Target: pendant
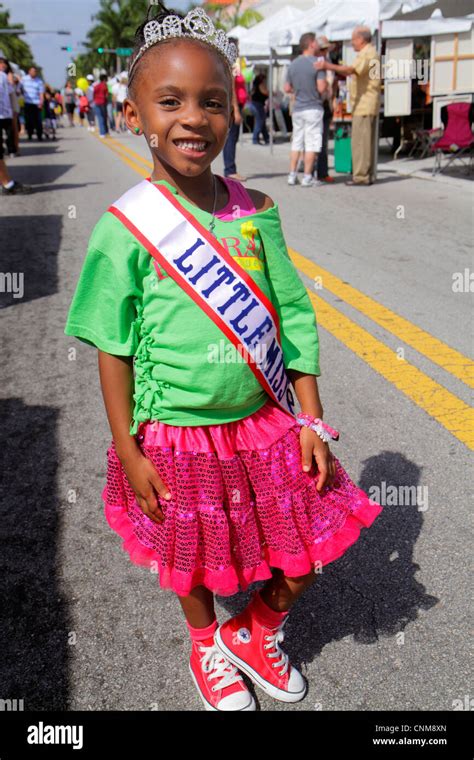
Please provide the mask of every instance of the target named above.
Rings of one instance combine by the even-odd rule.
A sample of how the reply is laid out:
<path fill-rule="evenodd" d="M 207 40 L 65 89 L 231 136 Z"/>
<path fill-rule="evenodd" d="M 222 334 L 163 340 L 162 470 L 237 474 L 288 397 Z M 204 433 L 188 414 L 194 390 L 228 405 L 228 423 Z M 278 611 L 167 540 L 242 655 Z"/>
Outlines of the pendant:
<path fill-rule="evenodd" d="M 214 236 L 215 236 L 214 233 L 215 223 L 216 222 L 212 221 L 211 222 L 209 225 L 209 232 Z"/>

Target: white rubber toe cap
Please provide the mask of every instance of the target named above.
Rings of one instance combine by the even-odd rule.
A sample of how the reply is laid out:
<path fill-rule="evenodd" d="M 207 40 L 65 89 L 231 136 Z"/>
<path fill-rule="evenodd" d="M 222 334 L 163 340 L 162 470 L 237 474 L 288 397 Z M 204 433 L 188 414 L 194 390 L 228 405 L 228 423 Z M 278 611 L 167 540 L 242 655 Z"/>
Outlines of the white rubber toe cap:
<path fill-rule="evenodd" d="M 299 671 L 295 667 L 291 667 L 290 675 L 288 683 L 288 694 L 301 694 L 305 693 L 307 688 L 306 683 L 303 677 Z"/>
<path fill-rule="evenodd" d="M 248 691 L 239 691 L 222 698 L 217 705 L 217 709 L 220 711 L 256 711 L 256 706 L 252 694 Z"/>

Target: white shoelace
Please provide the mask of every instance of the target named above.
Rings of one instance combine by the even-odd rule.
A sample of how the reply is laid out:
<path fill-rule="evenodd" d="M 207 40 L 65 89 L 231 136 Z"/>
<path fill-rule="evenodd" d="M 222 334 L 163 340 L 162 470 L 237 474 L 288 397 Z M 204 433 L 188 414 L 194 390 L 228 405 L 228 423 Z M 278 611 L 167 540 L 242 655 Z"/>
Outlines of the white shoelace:
<path fill-rule="evenodd" d="M 212 691 L 216 691 L 217 688 L 222 689 L 242 679 L 242 676 L 238 674 L 237 667 L 231 664 L 216 646 L 206 647 L 200 644 L 199 651 L 205 653 L 201 660 L 201 664 L 202 670 L 208 674 L 208 680 L 215 678 L 222 679 L 212 687 Z"/>
<path fill-rule="evenodd" d="M 282 670 L 278 673 L 281 677 L 287 672 L 289 665 L 289 656 L 278 646 L 284 639 L 284 632 L 282 628 L 285 623 L 287 618 L 285 618 L 279 628 L 275 632 L 274 634 L 264 636 L 264 639 L 270 643 L 263 645 L 265 649 L 274 649 L 275 651 L 271 653 L 267 653 L 265 657 L 273 658 L 281 656 L 279 660 L 272 664 L 274 668 L 282 666 Z"/>

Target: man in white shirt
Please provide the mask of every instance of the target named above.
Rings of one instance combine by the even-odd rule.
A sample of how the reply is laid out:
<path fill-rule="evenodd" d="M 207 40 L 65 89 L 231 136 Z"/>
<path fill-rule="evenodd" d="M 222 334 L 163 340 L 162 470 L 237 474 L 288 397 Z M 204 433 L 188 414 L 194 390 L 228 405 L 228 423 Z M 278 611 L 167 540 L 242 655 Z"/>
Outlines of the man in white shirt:
<path fill-rule="evenodd" d="M 0 182 L 2 186 L 2 195 L 10 195 L 20 193 L 28 193 L 32 191 L 31 187 L 22 185 L 22 184 L 11 179 L 4 160 L 3 135 L 4 130 L 8 136 L 11 128 L 13 113 L 10 94 L 11 94 L 12 86 L 9 82 L 7 74 L 0 70 Z"/>
<path fill-rule="evenodd" d="M 123 116 L 123 103 L 127 95 L 127 86 L 128 78 L 125 72 L 122 72 L 116 83 L 112 85 L 112 100 L 115 111 L 115 129 L 119 132 L 125 128 L 125 124 Z"/>

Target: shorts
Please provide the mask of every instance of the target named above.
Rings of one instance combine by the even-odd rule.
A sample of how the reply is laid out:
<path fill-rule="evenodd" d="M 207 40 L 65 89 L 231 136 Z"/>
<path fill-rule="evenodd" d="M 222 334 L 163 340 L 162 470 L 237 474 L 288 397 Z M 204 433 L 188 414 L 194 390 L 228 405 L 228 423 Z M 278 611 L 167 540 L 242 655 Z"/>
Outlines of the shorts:
<path fill-rule="evenodd" d="M 69 114 L 73 114 L 75 110 L 76 106 L 74 103 L 66 103 L 66 112 Z"/>
<path fill-rule="evenodd" d="M 291 151 L 304 151 L 319 153 L 322 147 L 324 108 L 312 109 L 297 111 L 292 113 L 293 131 Z"/>
<path fill-rule="evenodd" d="M 116 112 L 119 113 L 123 112 L 123 103 L 121 102 L 117 102 L 116 105 Z"/>

